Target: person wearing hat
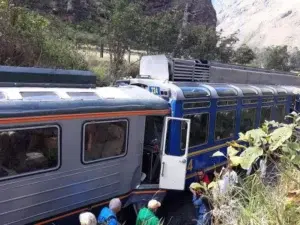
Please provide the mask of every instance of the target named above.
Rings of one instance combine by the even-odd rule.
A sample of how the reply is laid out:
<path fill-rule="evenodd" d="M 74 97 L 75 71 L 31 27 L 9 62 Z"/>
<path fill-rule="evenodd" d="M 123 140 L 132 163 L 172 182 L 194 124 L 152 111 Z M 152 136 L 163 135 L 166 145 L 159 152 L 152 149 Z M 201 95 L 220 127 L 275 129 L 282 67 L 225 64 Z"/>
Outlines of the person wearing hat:
<path fill-rule="evenodd" d="M 190 186 L 190 191 L 191 191 L 193 195 L 193 199 L 192 200 L 194 205 L 196 209 L 197 223 L 197 225 L 210 225 L 211 223 L 211 216 L 210 211 L 212 210 L 212 206 L 209 200 L 203 193 L 205 193 L 205 191 L 203 187 L 198 183 L 192 183 Z"/>
<path fill-rule="evenodd" d="M 159 225 L 160 223 L 158 217 L 154 214 L 161 205 L 161 203 L 156 200 L 153 199 L 148 202 L 148 206 L 141 209 L 138 214 L 136 222 L 136 225 Z"/>

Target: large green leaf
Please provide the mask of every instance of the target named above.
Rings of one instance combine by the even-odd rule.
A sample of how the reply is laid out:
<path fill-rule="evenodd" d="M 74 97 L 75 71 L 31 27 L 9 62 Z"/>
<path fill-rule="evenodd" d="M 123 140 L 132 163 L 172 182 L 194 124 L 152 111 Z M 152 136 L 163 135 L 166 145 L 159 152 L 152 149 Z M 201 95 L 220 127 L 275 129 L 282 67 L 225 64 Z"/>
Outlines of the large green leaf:
<path fill-rule="evenodd" d="M 265 124 L 266 126 L 271 127 L 279 127 L 280 123 L 279 122 L 275 122 L 274 120 L 270 121 L 266 121 Z"/>
<path fill-rule="evenodd" d="M 217 182 L 213 181 L 209 183 L 207 188 L 210 189 L 215 188 L 217 186 Z"/>
<path fill-rule="evenodd" d="M 213 157 L 227 157 L 224 155 L 225 154 L 219 151 L 215 152 L 212 156 Z"/>
<path fill-rule="evenodd" d="M 286 126 L 278 128 L 277 129 L 273 131 L 270 135 L 270 148 L 269 146 L 270 151 L 274 151 L 283 145 L 285 141 L 286 141 L 292 136 L 293 132 L 293 127 L 291 126 Z"/>
<path fill-rule="evenodd" d="M 237 166 L 240 165 L 242 160 L 243 160 L 242 157 L 238 156 L 233 156 L 229 158 L 231 159 L 230 160 L 233 165 L 233 166 Z"/>
<path fill-rule="evenodd" d="M 293 151 L 295 151 L 300 152 L 300 143 L 292 142 L 288 142 L 287 145 L 287 147 L 291 149 Z"/>
<path fill-rule="evenodd" d="M 249 138 L 250 137 L 246 136 L 247 135 L 240 132 L 239 135 L 239 139 L 238 140 L 240 141 L 249 142 Z"/>
<path fill-rule="evenodd" d="M 300 166 L 300 155 L 296 155 L 292 157 L 291 162 L 299 166 Z"/>
<path fill-rule="evenodd" d="M 232 156 L 234 156 L 238 153 L 240 152 L 234 148 L 235 147 L 229 146 L 227 149 L 227 153 L 231 159 Z"/>
<path fill-rule="evenodd" d="M 246 150 L 241 153 L 240 158 L 240 164 L 243 169 L 249 169 L 255 160 L 259 157 L 263 155 L 263 149 L 261 147 L 255 146 L 253 146 L 246 149 Z"/>
<path fill-rule="evenodd" d="M 246 131 L 246 136 L 248 136 L 251 141 L 255 146 L 259 146 L 264 143 L 266 142 L 262 140 L 267 137 L 267 134 L 260 128 L 256 129 L 254 129 L 247 132 Z"/>

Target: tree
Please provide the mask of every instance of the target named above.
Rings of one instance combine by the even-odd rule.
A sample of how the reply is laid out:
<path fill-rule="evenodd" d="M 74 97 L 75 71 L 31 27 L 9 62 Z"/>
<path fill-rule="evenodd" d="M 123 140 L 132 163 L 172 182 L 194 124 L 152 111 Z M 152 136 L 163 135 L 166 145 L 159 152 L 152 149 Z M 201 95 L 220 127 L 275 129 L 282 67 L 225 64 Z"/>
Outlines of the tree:
<path fill-rule="evenodd" d="M 266 69 L 272 69 L 284 71 L 288 71 L 290 70 L 289 63 L 289 56 L 287 48 L 287 46 L 273 46 L 265 49 L 263 53 L 264 57 L 263 56 L 264 60 L 263 64 Z"/>
<path fill-rule="evenodd" d="M 148 54 L 171 53 L 175 47 L 179 30 L 178 26 L 181 15 L 181 11 L 167 11 L 165 12 L 161 12 L 151 16 L 144 16 L 141 26 L 141 38 L 137 44 L 137 48 L 141 50 L 146 50 Z"/>
<path fill-rule="evenodd" d="M 291 69 L 293 69 L 300 70 L 300 51 L 297 47 L 295 48 L 294 48 L 290 54 L 290 58 L 289 61 Z"/>
<path fill-rule="evenodd" d="M 251 63 L 255 58 L 255 54 L 253 50 L 246 45 L 243 45 L 237 49 L 234 54 L 233 62 L 239 64 L 243 64 L 243 65 Z"/>
<path fill-rule="evenodd" d="M 110 75 L 115 78 L 117 78 L 121 75 L 122 66 L 124 63 L 124 56 L 127 50 L 137 42 L 138 42 L 140 38 L 141 28 L 140 24 L 142 20 L 141 18 L 142 12 L 139 4 L 132 2 L 128 0 L 105 0 L 106 6 L 106 20 L 103 25 L 102 29 L 100 29 L 100 35 L 104 37 L 103 41 L 107 45 L 110 56 Z"/>
<path fill-rule="evenodd" d="M 182 40 L 180 49 L 182 49 L 182 50 L 179 55 L 188 58 L 206 59 L 209 60 L 214 59 L 216 54 L 216 45 L 218 41 L 218 37 L 215 31 L 215 29 L 204 26 L 199 26 L 189 25 L 183 33 L 183 40 Z"/>
<path fill-rule="evenodd" d="M 234 45 L 237 43 L 238 39 L 235 34 L 230 35 L 232 36 L 226 37 L 221 37 L 221 34 L 218 34 L 218 45 L 216 48 L 216 54 L 215 58 L 220 61 L 224 63 L 231 63 L 234 56 L 235 51 L 234 50 Z"/>

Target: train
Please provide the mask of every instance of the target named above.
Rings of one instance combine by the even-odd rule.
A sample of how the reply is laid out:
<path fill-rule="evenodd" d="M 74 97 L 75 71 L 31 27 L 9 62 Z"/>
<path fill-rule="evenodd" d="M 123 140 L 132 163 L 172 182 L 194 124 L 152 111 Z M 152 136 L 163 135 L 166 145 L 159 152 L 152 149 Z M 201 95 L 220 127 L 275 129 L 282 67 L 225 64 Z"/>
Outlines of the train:
<path fill-rule="evenodd" d="M 226 164 L 226 160 L 219 157 L 211 157 L 215 151 L 226 151 L 227 142 L 238 138 L 238 133 L 257 127 L 265 120 L 283 121 L 286 114 L 293 110 L 298 110 L 300 80 L 290 75 L 294 80 L 293 84 L 270 85 L 214 83 L 210 82 L 210 65 L 206 62 L 187 60 L 178 60 L 180 66 L 163 56 L 147 56 L 141 60 L 140 77 L 116 81 L 115 86 L 96 88 L 96 77 L 92 72 L 82 71 L 0 66 L 0 221 L 6 225 L 15 225 L 78 224 L 78 213 L 85 211 L 91 211 L 97 214 L 102 207 L 108 204 L 109 198 L 118 197 L 122 200 L 124 208 L 131 207 L 135 210 L 152 198 L 162 201 L 168 192 L 175 190 L 182 191 L 194 178 L 196 169 L 202 168 L 209 172 Z"/>

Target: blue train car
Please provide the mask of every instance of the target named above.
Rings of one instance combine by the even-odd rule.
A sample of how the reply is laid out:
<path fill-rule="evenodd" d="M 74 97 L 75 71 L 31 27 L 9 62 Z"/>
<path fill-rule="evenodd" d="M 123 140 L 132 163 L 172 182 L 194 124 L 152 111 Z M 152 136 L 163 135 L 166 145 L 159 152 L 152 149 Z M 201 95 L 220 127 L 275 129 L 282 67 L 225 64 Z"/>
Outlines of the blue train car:
<path fill-rule="evenodd" d="M 226 164 L 226 159 L 221 157 L 211 157 L 214 152 L 219 151 L 226 152 L 227 146 L 227 142 L 238 139 L 238 133 L 259 127 L 266 120 L 275 120 L 283 123 L 285 115 L 288 114 L 293 106 L 293 100 L 296 96 L 291 88 L 278 86 L 256 85 L 219 84 L 192 82 L 166 82 L 158 80 L 148 79 L 130 79 L 129 84 L 144 87 L 154 94 L 158 95 L 168 101 L 171 109 L 171 116 L 174 120 L 169 123 L 167 127 L 170 132 L 166 135 L 168 143 L 166 145 L 168 155 L 181 156 L 187 154 L 186 180 L 186 184 L 190 183 L 195 175 L 195 170 L 202 168 L 208 171 L 213 170 Z M 190 131 L 188 138 L 186 125 L 174 118 L 190 119 Z M 185 147 L 188 143 L 188 152 L 185 152 Z"/>
<path fill-rule="evenodd" d="M 281 122 L 284 120 L 285 115 L 294 110 L 299 112 L 299 97 L 300 89 L 294 86 L 288 86 L 268 85 L 272 82 L 262 78 L 259 79 L 266 80 L 265 85 L 259 84 L 248 84 L 252 81 L 247 77 L 251 71 L 253 76 L 260 72 L 239 68 L 231 71 L 233 75 L 241 74 L 239 80 L 242 80 L 244 75 L 245 84 L 210 83 L 212 76 L 215 81 L 218 74 L 219 64 L 213 68 L 207 61 L 188 60 L 176 59 L 170 60 L 163 56 L 147 56 L 141 59 L 140 72 L 140 76 L 137 78 L 117 81 L 117 85 L 133 85 L 142 87 L 168 101 L 171 112 L 171 118 L 167 119 L 164 125 L 168 131 L 164 133 L 162 143 L 163 148 L 168 155 L 183 157 L 183 163 L 186 158 L 186 185 L 193 181 L 197 169 L 204 169 L 207 171 L 211 171 L 223 166 L 227 163 L 225 157 L 211 157 L 215 151 L 219 151 L 226 152 L 227 146 L 227 142 L 237 140 L 239 132 L 245 132 L 248 130 L 259 127 L 265 120 L 275 120 Z M 263 71 L 262 76 L 277 76 L 276 79 L 282 78 L 291 79 L 300 83 L 300 79 L 290 74 L 281 75 L 271 71 Z M 186 121 L 181 121 L 177 118 L 187 119 L 190 124 L 189 128 Z M 172 189 L 180 189 L 178 186 Z M 162 173 L 165 168 L 161 168 Z M 162 157 L 162 166 L 164 163 Z"/>

